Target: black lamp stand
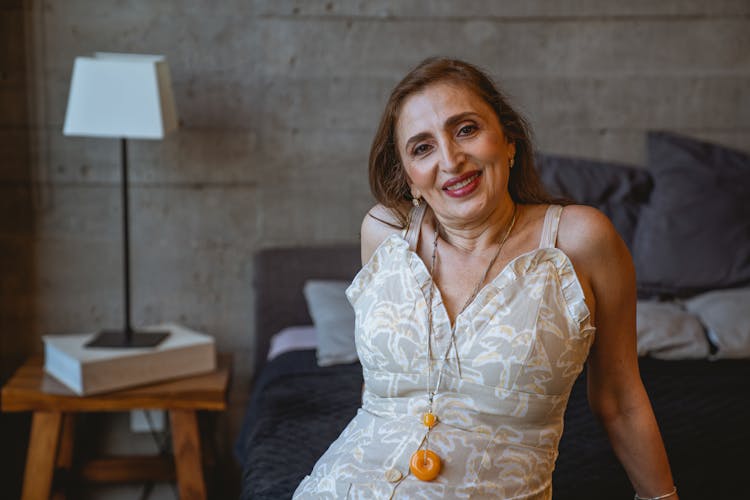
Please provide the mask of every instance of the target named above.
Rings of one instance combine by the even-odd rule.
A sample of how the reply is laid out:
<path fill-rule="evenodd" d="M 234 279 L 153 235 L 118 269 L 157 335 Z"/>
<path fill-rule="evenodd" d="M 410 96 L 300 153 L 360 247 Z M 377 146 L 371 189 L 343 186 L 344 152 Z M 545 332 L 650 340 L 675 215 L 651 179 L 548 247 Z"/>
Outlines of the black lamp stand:
<path fill-rule="evenodd" d="M 129 231 L 129 205 L 127 157 L 127 139 L 121 138 L 121 192 L 122 196 L 123 236 L 124 292 L 124 304 L 125 326 L 122 330 L 103 330 L 85 346 L 92 348 L 102 347 L 111 348 L 134 348 L 155 347 L 169 336 L 169 332 L 159 332 L 153 331 L 143 332 L 135 331 L 131 325 L 130 276 Z"/>

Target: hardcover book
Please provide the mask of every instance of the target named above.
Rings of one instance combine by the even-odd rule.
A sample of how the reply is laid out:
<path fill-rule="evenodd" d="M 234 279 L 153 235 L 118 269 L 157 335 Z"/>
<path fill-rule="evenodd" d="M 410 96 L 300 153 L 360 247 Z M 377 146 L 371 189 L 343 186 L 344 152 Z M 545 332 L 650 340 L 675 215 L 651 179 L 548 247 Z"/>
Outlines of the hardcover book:
<path fill-rule="evenodd" d="M 156 347 L 146 348 L 92 348 L 84 346 L 97 334 L 43 335 L 45 349 L 44 370 L 77 394 L 83 396 L 101 393 L 178 378 L 211 372 L 216 369 L 216 355 L 214 338 L 208 335 L 190 330 L 180 325 L 170 323 L 142 329 L 147 330 L 169 331 L 170 335 Z"/>

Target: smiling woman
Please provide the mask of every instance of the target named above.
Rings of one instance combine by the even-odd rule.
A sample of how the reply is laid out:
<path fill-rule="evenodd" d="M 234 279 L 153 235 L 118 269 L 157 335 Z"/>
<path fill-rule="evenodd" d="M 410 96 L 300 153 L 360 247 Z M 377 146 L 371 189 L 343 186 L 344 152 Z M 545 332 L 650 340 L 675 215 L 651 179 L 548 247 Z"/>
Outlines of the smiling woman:
<path fill-rule="evenodd" d="M 456 93 L 466 94 L 472 99 L 481 101 L 480 107 L 491 109 L 493 116 L 489 119 L 501 125 L 502 132 L 508 142 L 515 148 L 514 161 L 515 170 L 511 171 L 508 186 L 508 191 L 513 200 L 520 203 L 548 203 L 554 201 L 545 193 L 535 169 L 529 127 L 524 118 L 511 107 L 508 100 L 484 73 L 471 65 L 455 60 L 434 58 L 424 61 L 400 82 L 391 94 L 372 145 L 370 156 L 370 184 L 376 199 L 385 207 L 394 210 L 394 216 L 405 225 L 406 219 L 403 209 L 403 200 L 410 198 L 410 191 L 399 148 L 396 144 L 398 121 L 406 101 L 434 84 L 440 84 L 453 87 Z M 457 116 L 458 121 L 463 117 Z"/>
<path fill-rule="evenodd" d="M 482 71 L 463 61 L 430 58 L 408 74 L 392 92 L 371 149 L 369 182 L 379 203 L 364 219 L 362 227 L 362 268 L 346 292 L 356 314 L 355 338 L 365 380 L 362 408 L 298 487 L 294 498 L 476 498 L 551 499 L 552 478 L 566 403 L 579 372 L 588 364 L 589 398 L 638 494 L 646 498 L 676 498 L 669 465 L 652 410 L 639 376 L 635 338 L 635 278 L 630 254 L 607 218 L 595 209 L 556 202 L 545 195 L 535 170 L 527 125 Z"/>
<path fill-rule="evenodd" d="M 514 206 L 507 187 L 515 153 L 515 144 L 506 137 L 497 117 L 490 106 L 478 96 L 450 83 L 436 83 L 417 94 L 412 95 L 405 101 L 397 123 L 397 145 L 404 162 L 403 166 L 413 199 L 423 198 L 432 209 L 453 225 L 465 226 L 502 215 L 504 206 Z M 499 223 L 497 228 L 508 225 Z"/>

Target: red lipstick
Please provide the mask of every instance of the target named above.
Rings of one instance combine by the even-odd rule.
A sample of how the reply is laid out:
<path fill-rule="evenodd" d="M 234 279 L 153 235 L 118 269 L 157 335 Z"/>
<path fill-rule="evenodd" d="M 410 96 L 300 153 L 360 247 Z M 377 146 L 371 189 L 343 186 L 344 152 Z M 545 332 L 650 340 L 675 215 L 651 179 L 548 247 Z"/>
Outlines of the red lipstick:
<path fill-rule="evenodd" d="M 449 196 L 457 198 L 465 196 L 475 191 L 481 181 L 482 175 L 482 171 L 475 170 L 453 178 L 445 182 L 442 187 L 443 191 Z"/>

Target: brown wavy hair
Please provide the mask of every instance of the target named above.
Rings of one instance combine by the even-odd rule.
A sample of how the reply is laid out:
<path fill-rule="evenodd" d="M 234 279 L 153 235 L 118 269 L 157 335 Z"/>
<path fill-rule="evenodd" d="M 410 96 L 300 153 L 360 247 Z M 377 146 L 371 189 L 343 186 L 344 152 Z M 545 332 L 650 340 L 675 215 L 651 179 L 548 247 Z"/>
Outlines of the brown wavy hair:
<path fill-rule="evenodd" d="M 548 195 L 543 186 L 535 167 L 530 128 L 525 119 L 509 104 L 508 100 L 484 71 L 469 63 L 455 59 L 433 57 L 423 61 L 406 75 L 391 92 L 371 147 L 369 159 L 369 179 L 371 191 L 378 202 L 392 211 L 401 223 L 405 225 L 406 216 L 401 209 L 405 200 L 410 200 L 411 196 L 406 176 L 396 144 L 396 125 L 404 101 L 410 96 L 423 90 L 430 85 L 440 82 L 447 82 L 469 89 L 490 105 L 495 112 L 506 137 L 515 143 L 516 152 L 514 166 L 510 171 L 508 186 L 510 196 L 516 203 L 531 204 L 560 202 Z"/>

